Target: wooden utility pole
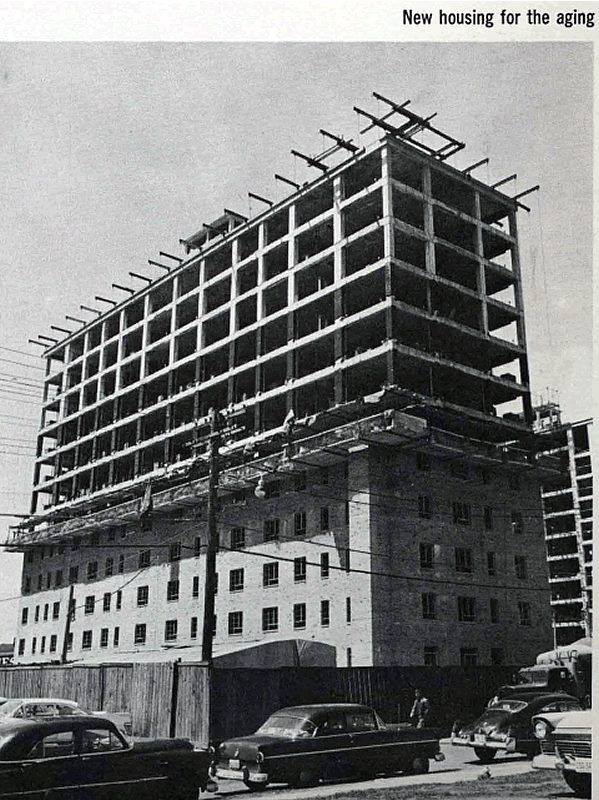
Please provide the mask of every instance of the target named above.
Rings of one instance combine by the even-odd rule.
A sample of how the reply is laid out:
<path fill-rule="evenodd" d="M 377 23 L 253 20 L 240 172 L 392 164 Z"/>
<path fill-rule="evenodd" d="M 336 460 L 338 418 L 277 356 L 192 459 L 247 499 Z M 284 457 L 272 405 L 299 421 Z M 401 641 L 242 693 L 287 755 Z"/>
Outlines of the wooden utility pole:
<path fill-rule="evenodd" d="M 211 665 L 213 652 L 213 626 L 215 602 L 216 576 L 216 555 L 218 547 L 217 509 L 218 491 L 218 483 L 220 468 L 219 459 L 220 435 L 218 412 L 213 408 L 210 412 L 209 459 L 208 505 L 207 511 L 208 535 L 206 558 L 204 593 L 204 608 L 202 642 L 202 659 L 207 665 Z"/>
<path fill-rule="evenodd" d="M 61 654 L 61 664 L 65 664 L 67 661 L 68 644 L 72 618 L 74 611 L 73 607 L 74 603 L 74 584 L 71 583 L 68 596 L 65 627 L 64 636 Z"/>

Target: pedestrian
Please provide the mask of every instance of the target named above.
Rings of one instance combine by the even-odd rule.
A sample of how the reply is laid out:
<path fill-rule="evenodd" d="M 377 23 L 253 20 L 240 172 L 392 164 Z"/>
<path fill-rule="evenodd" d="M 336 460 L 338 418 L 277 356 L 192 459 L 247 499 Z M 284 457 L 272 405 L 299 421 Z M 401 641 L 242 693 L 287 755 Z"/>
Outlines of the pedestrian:
<path fill-rule="evenodd" d="M 420 689 L 416 689 L 414 701 L 410 714 L 410 718 L 415 728 L 421 728 L 425 727 L 428 718 L 430 714 L 430 704 L 427 698 L 424 697 Z"/>

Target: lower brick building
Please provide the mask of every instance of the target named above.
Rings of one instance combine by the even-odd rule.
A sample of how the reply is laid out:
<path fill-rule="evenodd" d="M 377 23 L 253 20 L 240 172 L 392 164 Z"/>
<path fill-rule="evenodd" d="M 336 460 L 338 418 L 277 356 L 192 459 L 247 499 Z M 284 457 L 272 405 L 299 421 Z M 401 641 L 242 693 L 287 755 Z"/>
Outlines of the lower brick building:
<path fill-rule="evenodd" d="M 379 406 L 375 413 L 302 438 L 289 448 L 226 469 L 221 473 L 214 652 L 216 657 L 272 642 L 316 643 L 329 651 L 337 666 L 529 663 L 552 643 L 545 539 L 539 487 L 546 468 L 528 451 L 479 441 L 437 428 L 430 421 Z M 21 529 L 13 534 L 12 545 L 26 552 L 15 654 L 15 663 L 51 662 L 59 659 L 65 643 L 68 661 L 199 659 L 201 650 L 206 539 L 206 478 L 189 478 L 154 494 L 150 519 L 139 520 L 139 498 L 37 530 Z M 66 621 L 71 591 L 73 617 Z"/>

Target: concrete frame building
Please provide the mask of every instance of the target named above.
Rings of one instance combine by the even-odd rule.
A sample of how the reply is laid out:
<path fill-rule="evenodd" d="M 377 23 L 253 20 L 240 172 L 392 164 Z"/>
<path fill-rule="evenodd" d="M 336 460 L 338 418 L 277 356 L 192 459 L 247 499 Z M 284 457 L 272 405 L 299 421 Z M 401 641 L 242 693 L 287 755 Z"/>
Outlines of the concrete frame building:
<path fill-rule="evenodd" d="M 587 419 L 572 423 L 562 422 L 560 407 L 556 402 L 548 402 L 535 407 L 535 427 L 546 443 L 543 448 L 546 453 L 559 457 L 561 475 L 544 482 L 542 489 L 553 624 L 556 646 L 569 644 L 583 636 L 592 636 L 592 567 L 593 499 L 592 443 L 591 439 L 592 419 Z"/>
<path fill-rule="evenodd" d="M 187 258 L 169 257 L 170 271 L 45 351 L 47 370 L 30 520 L 14 529 L 9 543 L 26 552 L 16 662 L 56 660 L 64 639 L 72 659 L 198 657 L 198 627 L 201 623 L 207 479 L 196 449 L 206 435 L 210 408 L 234 410 L 237 422 L 224 451 L 228 459 L 219 482 L 221 545 L 215 627 L 215 655 L 269 641 L 296 639 L 327 645 L 339 665 L 525 662 L 550 644 L 550 622 L 539 483 L 548 472 L 534 452 L 516 217 L 519 202 L 474 178 L 444 160 L 463 145 L 418 117 L 399 127 L 380 121 L 386 135 L 363 150 L 342 139 L 319 158 L 306 158 L 322 174 L 251 220 L 229 211 L 182 242 Z M 153 495 L 152 531 L 139 524 L 140 498 L 149 484 Z M 436 150 L 410 138 L 423 127 L 443 138 Z M 350 156 L 330 167 L 325 158 L 349 150 Z M 70 601 L 75 618 L 64 625 Z"/>

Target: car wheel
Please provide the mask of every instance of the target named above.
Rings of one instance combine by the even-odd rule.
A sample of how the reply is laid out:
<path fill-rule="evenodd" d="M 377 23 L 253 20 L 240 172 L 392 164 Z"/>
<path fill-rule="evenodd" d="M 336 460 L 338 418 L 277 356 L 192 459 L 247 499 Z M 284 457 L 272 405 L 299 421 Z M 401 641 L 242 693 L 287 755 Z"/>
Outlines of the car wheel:
<path fill-rule="evenodd" d="M 289 785 L 294 788 L 300 788 L 314 786 L 319 782 L 319 777 L 314 770 L 301 770 L 293 776 L 289 782 Z"/>
<path fill-rule="evenodd" d="M 430 764 L 428 757 L 422 756 L 417 756 L 412 759 L 406 771 L 410 774 L 421 774 L 429 772 Z"/>
<path fill-rule="evenodd" d="M 245 786 L 252 792 L 256 792 L 266 787 L 268 782 L 264 782 L 254 781 L 250 779 L 244 781 Z"/>
<path fill-rule="evenodd" d="M 497 751 L 493 749 L 481 747 L 475 747 L 474 750 L 475 754 L 480 762 L 486 764 L 491 762 L 495 757 Z"/>
<path fill-rule="evenodd" d="M 562 773 L 567 784 L 574 792 L 577 797 L 584 798 L 591 798 L 591 776 L 586 774 L 580 774 L 570 771 L 565 771 Z"/>

